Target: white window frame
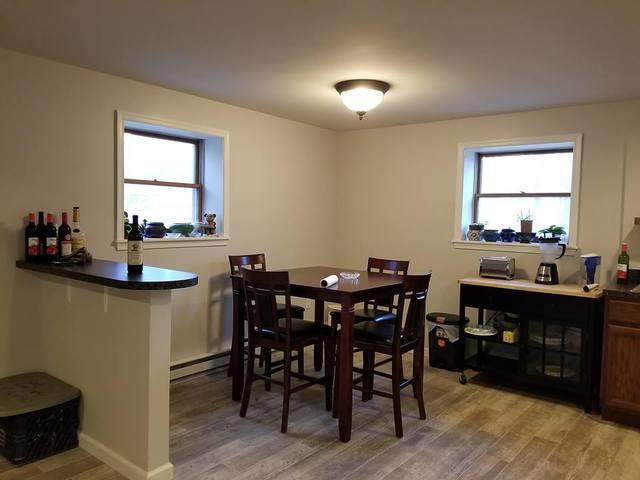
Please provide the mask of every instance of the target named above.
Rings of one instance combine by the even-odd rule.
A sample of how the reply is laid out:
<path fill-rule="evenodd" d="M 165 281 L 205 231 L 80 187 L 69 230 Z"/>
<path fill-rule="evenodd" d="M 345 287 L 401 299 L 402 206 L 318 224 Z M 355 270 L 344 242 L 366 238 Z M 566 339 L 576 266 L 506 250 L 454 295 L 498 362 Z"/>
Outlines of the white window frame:
<path fill-rule="evenodd" d="M 582 142 L 583 134 L 573 134 L 505 139 L 488 141 L 458 143 L 458 156 L 456 190 L 456 206 L 452 242 L 453 248 L 462 249 L 497 251 L 502 252 L 539 253 L 539 245 L 503 242 L 482 242 L 466 240 L 467 226 L 472 223 L 473 213 L 473 199 L 475 191 L 475 177 L 477 165 L 476 158 L 479 153 L 503 153 L 523 151 L 544 150 L 562 148 L 573 148 L 572 178 L 570 208 L 570 220 L 568 228 L 568 237 L 567 254 L 574 255 L 579 251 L 578 232 L 581 176 Z"/>
<path fill-rule="evenodd" d="M 207 212 L 212 209 L 217 215 L 216 221 L 218 226 L 216 235 L 212 236 L 153 239 L 145 239 L 145 249 L 223 246 L 227 245 L 230 238 L 230 140 L 228 131 L 151 117 L 124 111 L 116 111 L 116 120 L 115 137 L 116 143 L 116 189 L 115 234 L 113 245 L 118 251 L 127 250 L 127 243 L 124 237 L 124 138 L 125 128 L 129 128 L 201 140 L 203 144 L 202 153 L 204 157 L 202 163 L 204 183 L 202 194 L 203 210 Z"/>

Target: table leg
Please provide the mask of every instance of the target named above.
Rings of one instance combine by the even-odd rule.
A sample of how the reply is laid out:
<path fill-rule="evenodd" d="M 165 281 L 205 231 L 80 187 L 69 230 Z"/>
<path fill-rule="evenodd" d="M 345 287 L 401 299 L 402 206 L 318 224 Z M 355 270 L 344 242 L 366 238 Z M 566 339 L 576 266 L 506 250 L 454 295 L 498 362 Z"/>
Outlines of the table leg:
<path fill-rule="evenodd" d="M 461 285 L 459 296 L 460 294 L 459 305 L 459 317 L 460 321 L 459 328 L 459 340 L 460 344 L 457 353 L 457 361 L 460 373 L 459 378 L 459 382 L 466 385 L 467 379 L 464 372 L 465 368 L 465 351 L 466 341 L 464 332 L 465 324 L 464 320 L 466 316 L 466 308 L 464 298 L 464 293 Z"/>
<path fill-rule="evenodd" d="M 244 297 L 240 281 L 234 281 L 233 290 L 233 324 L 232 347 L 230 359 L 232 378 L 232 399 L 238 402 L 241 398 L 244 380 L 244 338 L 245 334 L 243 308 Z"/>
<path fill-rule="evenodd" d="M 338 413 L 339 433 L 340 441 L 347 442 L 351 439 L 352 416 L 352 390 L 353 376 L 352 372 L 353 362 L 353 338 L 354 306 L 351 299 L 342 300 L 341 317 L 341 328 L 339 338 L 339 355 L 337 367 L 339 371 L 336 384 L 338 395 L 338 402 L 337 407 Z"/>
<path fill-rule="evenodd" d="M 315 343 L 314 348 L 314 367 L 315 371 L 319 371 L 322 369 L 323 359 L 323 345 L 321 341 Z M 324 300 L 315 299 L 315 303 L 314 320 L 317 325 L 322 325 L 324 322 Z"/>

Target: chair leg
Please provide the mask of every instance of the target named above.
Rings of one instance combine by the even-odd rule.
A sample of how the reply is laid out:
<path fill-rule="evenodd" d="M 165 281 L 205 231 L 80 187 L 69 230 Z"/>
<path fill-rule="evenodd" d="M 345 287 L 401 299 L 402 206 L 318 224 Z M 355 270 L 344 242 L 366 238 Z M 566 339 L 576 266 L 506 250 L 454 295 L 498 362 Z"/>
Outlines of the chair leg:
<path fill-rule="evenodd" d="M 283 393 L 283 406 L 282 415 L 281 432 L 286 434 L 288 425 L 289 403 L 290 394 L 291 386 L 291 350 L 287 349 L 284 353 L 284 370 Z"/>
<path fill-rule="evenodd" d="M 335 346 L 333 344 L 330 337 L 324 340 L 325 376 L 325 391 L 326 411 L 332 411 L 333 395 L 333 386 Z"/>
<path fill-rule="evenodd" d="M 414 395 L 417 401 L 419 410 L 420 418 L 424 420 L 426 417 L 426 411 L 424 403 L 423 392 L 424 359 L 424 345 L 419 344 L 414 351 L 413 366 L 413 383 L 412 383 Z"/>
<path fill-rule="evenodd" d="M 261 359 L 264 355 L 264 373 L 266 377 L 271 377 L 272 360 L 272 352 L 270 348 L 264 348 L 264 346 L 261 350 Z M 271 391 L 271 382 L 265 379 L 265 391 Z"/>
<path fill-rule="evenodd" d="M 305 371 L 304 362 L 304 348 L 302 348 L 298 350 L 298 359 L 297 357 L 298 373 L 302 375 L 303 375 Z"/>
<path fill-rule="evenodd" d="M 234 353 L 234 346 L 232 345 L 230 352 L 230 359 L 229 364 L 227 370 L 227 377 L 232 377 L 233 375 L 233 368 L 232 366 L 233 362 L 234 361 L 230 360 L 235 358 Z"/>
<path fill-rule="evenodd" d="M 240 417 L 245 417 L 247 411 L 250 398 L 252 385 L 253 381 L 254 371 L 255 353 L 255 349 L 253 345 L 249 345 L 249 349 L 247 367 L 244 389 L 243 389 L 241 401 Z"/>
<path fill-rule="evenodd" d="M 363 402 L 367 402 L 370 398 L 369 394 L 372 389 L 371 381 L 371 377 L 373 368 L 373 363 L 372 359 L 374 352 L 370 350 L 363 350 L 363 365 L 362 388 L 362 393 L 361 398 Z"/>
<path fill-rule="evenodd" d="M 375 363 L 376 360 L 375 355 L 375 351 L 371 351 L 371 356 L 369 374 L 369 387 L 368 396 L 367 400 L 372 400 L 374 395 L 373 393 L 375 374 L 374 375 Z"/>
<path fill-rule="evenodd" d="M 400 386 L 402 379 L 402 369 L 401 367 L 402 357 L 398 352 L 394 352 L 392 358 L 392 387 L 393 407 L 395 430 L 396 436 L 399 438 L 403 437 L 402 417 L 401 408 Z"/>
<path fill-rule="evenodd" d="M 261 347 L 260 351 L 259 360 L 259 368 L 261 368 L 264 366 L 266 357 L 266 351 L 269 350 L 264 347 Z"/>

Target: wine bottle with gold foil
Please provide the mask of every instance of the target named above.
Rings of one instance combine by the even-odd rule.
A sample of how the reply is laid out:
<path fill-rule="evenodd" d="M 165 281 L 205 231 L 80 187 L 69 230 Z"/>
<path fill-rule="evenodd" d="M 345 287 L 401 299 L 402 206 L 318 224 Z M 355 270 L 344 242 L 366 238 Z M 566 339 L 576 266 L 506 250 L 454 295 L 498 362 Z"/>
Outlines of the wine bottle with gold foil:
<path fill-rule="evenodd" d="M 134 214 L 132 218 L 133 220 L 132 227 L 127 239 L 127 256 L 128 274 L 140 274 L 143 270 L 143 236 L 138 223 L 138 216 Z"/>

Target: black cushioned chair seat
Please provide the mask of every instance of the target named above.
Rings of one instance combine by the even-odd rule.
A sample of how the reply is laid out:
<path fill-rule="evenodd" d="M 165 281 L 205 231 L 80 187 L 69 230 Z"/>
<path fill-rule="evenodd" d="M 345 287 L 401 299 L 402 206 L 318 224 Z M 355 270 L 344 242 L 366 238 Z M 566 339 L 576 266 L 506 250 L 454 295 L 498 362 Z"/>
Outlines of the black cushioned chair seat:
<path fill-rule="evenodd" d="M 354 311 L 354 322 L 356 323 L 365 321 L 384 322 L 392 322 L 395 318 L 395 314 L 391 312 L 384 310 L 375 310 L 371 308 L 369 309 L 358 309 Z M 339 322 L 341 312 L 337 311 L 332 311 L 330 314 L 335 320 Z"/>
<path fill-rule="evenodd" d="M 393 341 L 394 327 L 393 323 L 387 322 L 379 323 L 381 322 L 366 321 L 354 325 L 354 334 L 357 340 L 361 340 L 371 342 L 376 342 L 389 344 Z M 416 337 L 412 335 L 407 336 L 405 332 L 402 330 L 400 342 L 402 346 L 408 342 L 416 340 Z"/>
<path fill-rule="evenodd" d="M 292 336 L 312 336 L 324 333 L 329 334 L 330 332 L 330 327 L 323 324 L 318 325 L 314 322 L 293 318 L 291 319 L 292 331 Z M 281 327 L 285 329 L 286 322 L 286 318 L 281 318 L 277 320 Z M 263 329 L 262 333 L 267 336 L 273 336 L 274 332 L 268 329 Z"/>
<path fill-rule="evenodd" d="M 377 322 L 369 320 L 354 325 L 354 334 L 357 338 L 369 341 L 373 341 L 391 343 L 393 338 L 394 330 L 394 325 L 390 322 Z"/>

